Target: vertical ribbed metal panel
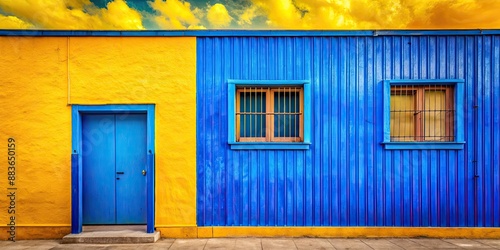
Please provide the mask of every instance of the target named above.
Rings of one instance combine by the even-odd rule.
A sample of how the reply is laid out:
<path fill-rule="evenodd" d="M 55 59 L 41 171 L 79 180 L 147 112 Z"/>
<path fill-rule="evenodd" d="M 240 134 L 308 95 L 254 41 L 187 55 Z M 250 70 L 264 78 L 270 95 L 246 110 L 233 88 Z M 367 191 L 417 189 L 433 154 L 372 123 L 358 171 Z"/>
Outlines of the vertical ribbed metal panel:
<path fill-rule="evenodd" d="M 352 37 L 199 37 L 197 47 L 197 146 L 197 221 L 199 226 L 426 226 L 449 227 L 500 226 L 500 59 L 500 36 L 396 36 Z M 227 141 L 227 79 L 272 80 L 310 80 L 312 85 L 312 144 L 310 150 L 230 150 Z M 456 78 L 465 80 L 464 118 L 466 144 L 464 150 L 385 150 L 380 143 L 383 139 L 382 79 L 435 79 Z"/>

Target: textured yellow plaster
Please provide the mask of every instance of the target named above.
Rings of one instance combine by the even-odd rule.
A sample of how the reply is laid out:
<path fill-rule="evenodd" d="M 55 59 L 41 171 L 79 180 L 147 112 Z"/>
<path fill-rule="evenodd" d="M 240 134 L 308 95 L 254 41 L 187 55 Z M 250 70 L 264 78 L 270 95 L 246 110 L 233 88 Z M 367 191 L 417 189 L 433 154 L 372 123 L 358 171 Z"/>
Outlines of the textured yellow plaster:
<path fill-rule="evenodd" d="M 213 227 L 198 227 L 198 238 L 209 238 L 213 237 Z"/>
<path fill-rule="evenodd" d="M 28 38 L 0 37 L 0 167 L 0 222 L 3 227 L 9 223 L 10 216 L 15 216 L 16 225 L 23 224 L 69 224 L 71 211 L 70 189 L 71 117 L 71 107 L 67 106 L 66 64 L 67 54 L 67 38 Z M 16 148 L 15 186 L 9 186 L 7 180 L 7 140 L 11 137 L 15 139 Z M 7 187 L 16 188 L 15 213 L 8 214 Z M 29 231 L 22 227 L 17 227 L 17 236 L 29 238 Z M 8 234 L 5 228 L 0 228 L 0 239 L 6 240 Z"/>
<path fill-rule="evenodd" d="M 197 238 L 198 236 L 198 230 L 196 226 L 184 226 L 182 227 L 157 227 L 156 230 L 159 231 L 162 238 Z"/>
<path fill-rule="evenodd" d="M 16 240 L 27 240 L 48 239 L 61 239 L 66 235 L 70 234 L 71 230 L 71 226 L 59 226 L 56 225 L 52 226 L 21 226 L 16 228 Z M 3 231 L 8 229 L 6 228 L 0 228 Z M 8 240 L 6 238 L 0 240 Z"/>
<path fill-rule="evenodd" d="M 71 88 L 70 102 L 74 104 L 139 104 L 152 103 L 156 104 L 155 130 L 156 142 L 156 224 L 169 225 L 196 224 L 196 42 L 195 38 L 116 37 L 106 38 L 87 37 L 81 38 L 71 37 L 70 42 L 70 66 Z"/>

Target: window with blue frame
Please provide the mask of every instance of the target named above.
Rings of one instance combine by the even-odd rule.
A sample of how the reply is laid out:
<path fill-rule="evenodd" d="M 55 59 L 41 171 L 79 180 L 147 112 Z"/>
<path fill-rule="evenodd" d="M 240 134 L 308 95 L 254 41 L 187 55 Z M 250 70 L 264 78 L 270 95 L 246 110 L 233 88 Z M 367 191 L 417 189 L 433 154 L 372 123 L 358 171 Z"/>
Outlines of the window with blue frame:
<path fill-rule="evenodd" d="M 310 143 L 308 139 L 309 135 L 310 119 L 309 120 L 310 112 L 310 91 L 308 82 L 304 81 L 256 81 L 230 80 L 229 83 L 228 105 L 229 109 L 229 143 L 232 149 L 308 149 Z"/>
<path fill-rule="evenodd" d="M 464 144 L 463 139 L 463 81 L 452 79 L 440 79 L 438 80 L 397 80 L 385 81 L 384 86 L 384 143 L 386 149 L 462 149 Z"/>
<path fill-rule="evenodd" d="M 278 141 L 287 142 L 303 142 L 303 87 L 279 87 L 275 88 L 265 87 L 243 87 L 237 88 L 236 103 L 236 141 L 243 142 L 274 142 Z"/>

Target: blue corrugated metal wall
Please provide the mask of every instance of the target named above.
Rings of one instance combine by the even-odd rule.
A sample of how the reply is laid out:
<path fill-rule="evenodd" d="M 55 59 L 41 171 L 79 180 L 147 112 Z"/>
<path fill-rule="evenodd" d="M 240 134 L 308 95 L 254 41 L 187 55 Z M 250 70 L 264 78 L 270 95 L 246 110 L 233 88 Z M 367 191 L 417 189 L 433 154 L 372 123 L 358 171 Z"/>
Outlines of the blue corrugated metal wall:
<path fill-rule="evenodd" d="M 197 75 L 197 158 L 198 176 L 197 221 L 199 226 L 433 226 L 443 227 L 452 226 L 500 226 L 500 37 L 493 35 L 463 36 L 392 36 L 324 37 L 199 37 L 197 41 L 198 58 Z M 249 79 L 262 80 L 291 79 L 310 80 L 312 85 L 313 112 L 312 146 L 308 151 L 258 150 L 230 150 L 227 143 L 227 79 Z M 380 143 L 383 139 L 382 122 L 382 79 L 435 79 L 456 78 L 465 80 L 464 120 L 466 145 L 464 150 L 385 150 Z"/>

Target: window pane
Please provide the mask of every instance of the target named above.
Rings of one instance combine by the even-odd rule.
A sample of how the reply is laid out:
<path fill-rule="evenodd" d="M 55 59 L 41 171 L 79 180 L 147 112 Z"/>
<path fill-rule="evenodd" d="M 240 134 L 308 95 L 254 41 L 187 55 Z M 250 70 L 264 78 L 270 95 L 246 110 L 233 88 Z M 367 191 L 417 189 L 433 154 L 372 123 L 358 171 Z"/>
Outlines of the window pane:
<path fill-rule="evenodd" d="M 415 141 L 415 92 L 412 90 L 399 90 L 395 93 L 391 94 L 390 103 L 391 110 L 390 115 L 390 129 L 391 141 Z"/>
<path fill-rule="evenodd" d="M 295 88 L 288 89 L 284 87 L 283 92 L 274 92 L 274 137 L 299 137 L 300 121 L 300 92 L 296 91 L 294 92 Z"/>
<path fill-rule="evenodd" d="M 266 137 L 266 120 L 265 116 L 266 100 L 266 92 L 257 92 L 258 88 L 257 90 L 251 90 L 247 92 L 240 92 L 240 137 Z"/>
<path fill-rule="evenodd" d="M 424 96 L 424 129 L 423 133 L 424 137 L 424 140 L 437 141 L 447 141 L 446 134 L 446 94 L 444 90 L 426 90 Z"/>

